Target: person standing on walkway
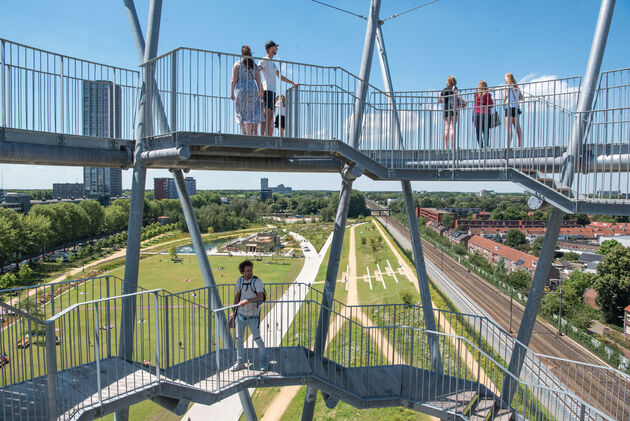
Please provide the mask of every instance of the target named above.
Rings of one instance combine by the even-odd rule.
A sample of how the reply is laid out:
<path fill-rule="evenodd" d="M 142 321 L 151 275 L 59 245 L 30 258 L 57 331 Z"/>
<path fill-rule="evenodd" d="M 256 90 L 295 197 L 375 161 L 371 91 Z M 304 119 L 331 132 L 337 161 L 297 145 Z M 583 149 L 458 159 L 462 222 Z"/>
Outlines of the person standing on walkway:
<path fill-rule="evenodd" d="M 512 126 L 515 130 L 518 138 L 518 146 L 522 148 L 522 133 L 519 120 L 519 116 L 521 112 L 518 102 L 523 100 L 523 96 L 518 86 L 512 73 L 507 73 L 505 76 L 505 82 L 507 86 L 507 93 L 504 99 L 503 103 L 509 103 L 505 111 L 506 126 L 507 130 L 507 143 L 508 149 L 511 145 L 512 135 Z"/>
<path fill-rule="evenodd" d="M 234 64 L 231 85 L 231 98 L 235 104 L 235 115 L 237 123 L 240 125 L 242 134 L 257 135 L 258 131 L 258 124 L 262 122 L 264 117 L 260 102 L 263 94 L 259 70 L 252 58 L 251 48 L 245 44 L 241 50 L 242 59 Z"/>
<path fill-rule="evenodd" d="M 260 359 L 260 369 L 263 373 L 267 371 L 267 362 L 266 349 L 259 330 L 260 319 L 259 308 L 259 304 L 264 301 L 264 285 L 261 279 L 253 275 L 253 263 L 249 260 L 245 260 L 239 264 L 239 270 L 242 275 L 236 282 L 235 287 L 235 291 L 234 304 L 238 304 L 236 311 L 236 332 L 237 354 L 235 363 L 230 370 L 234 372 L 245 368 L 244 359 L 244 343 L 245 325 L 249 326 L 254 341 L 259 349 Z"/>
<path fill-rule="evenodd" d="M 458 118 L 458 109 L 466 106 L 466 101 L 458 95 L 458 90 L 456 84 L 456 80 L 454 76 L 450 76 L 447 78 L 446 87 L 441 92 L 437 102 L 444 104 L 443 113 L 445 129 L 444 134 L 444 139 L 445 149 L 450 149 L 453 145 L 454 132 L 455 130 Z"/>
<path fill-rule="evenodd" d="M 491 94 L 488 90 L 487 83 L 483 80 L 479 82 L 477 91 L 474 98 L 473 123 L 475 127 L 477 142 L 481 148 L 490 146 L 489 133 L 490 119 L 493 102 Z"/>
<path fill-rule="evenodd" d="M 276 96 L 276 76 L 283 81 L 297 87 L 298 85 L 281 74 L 276 64 L 272 59 L 277 53 L 279 45 L 273 41 L 269 41 L 264 45 L 267 53 L 265 58 L 261 59 L 258 64 L 261 70 L 263 77 L 263 89 L 264 87 L 263 101 L 264 119 L 261 126 L 261 135 L 273 136 L 274 126 L 274 112 Z"/>

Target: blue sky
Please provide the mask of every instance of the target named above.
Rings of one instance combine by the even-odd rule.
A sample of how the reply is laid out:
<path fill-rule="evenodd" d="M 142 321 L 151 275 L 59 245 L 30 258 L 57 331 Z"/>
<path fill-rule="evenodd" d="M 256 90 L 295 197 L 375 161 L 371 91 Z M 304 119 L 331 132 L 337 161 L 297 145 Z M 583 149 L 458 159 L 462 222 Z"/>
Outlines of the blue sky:
<path fill-rule="evenodd" d="M 438 89 L 442 87 L 449 74 L 457 76 L 459 88 L 474 86 L 482 78 L 491 85 L 500 83 L 505 72 L 513 72 L 518 79 L 530 74 L 564 77 L 582 74 L 585 67 L 600 4 L 597 0 L 512 1 L 504 0 L 441 0 L 436 3 L 387 22 L 383 29 L 395 90 Z M 356 74 L 359 70 L 366 21 L 319 5 L 308 0 L 174 1 L 164 0 L 159 45 L 160 54 L 180 46 L 237 53 L 245 43 L 252 45 L 254 55 L 263 55 L 265 41 L 272 39 L 280 44 L 278 59 L 343 67 Z M 18 1 L 0 0 L 0 37 L 54 52 L 133 69 L 139 64 L 122 1 L 50 0 Z M 237 188 L 258 188 L 260 177 L 268 176 L 271 185 L 282 183 L 301 189 L 339 189 L 339 176 L 271 173 L 224 173 L 192 171 L 202 189 Z M 82 182 L 81 168 L 68 168 L 0 165 L 5 188 L 51 188 L 53 182 Z M 630 2 L 618 0 L 602 69 L 607 70 L 630 66 L 628 53 Z M 433 190 L 478 191 L 481 187 L 503 191 L 520 191 L 519 187 L 510 183 L 413 183 L 414 190 Z M 381 18 L 414 7 L 423 2 L 414 0 L 382 0 Z M 374 182 L 362 176 L 354 185 L 361 190 L 400 190 L 399 182 Z M 369 0 L 327 0 L 334 5 L 367 16 Z M 141 24 L 145 27 L 149 1 L 135 1 Z M 375 57 L 371 83 L 381 87 L 380 71 Z M 149 170 L 147 187 L 152 189 L 152 179 L 169 173 L 161 170 Z M 130 187 L 131 170 L 123 173 L 124 188 Z"/>

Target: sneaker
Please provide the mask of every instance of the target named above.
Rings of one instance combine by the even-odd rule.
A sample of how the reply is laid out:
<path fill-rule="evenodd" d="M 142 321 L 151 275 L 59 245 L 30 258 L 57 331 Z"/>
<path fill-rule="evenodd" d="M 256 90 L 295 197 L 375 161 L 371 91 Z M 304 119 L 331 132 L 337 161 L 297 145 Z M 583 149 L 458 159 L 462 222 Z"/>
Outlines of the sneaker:
<path fill-rule="evenodd" d="M 245 366 L 243 362 L 239 361 L 237 361 L 230 369 L 231 372 L 236 372 L 245 369 Z"/>

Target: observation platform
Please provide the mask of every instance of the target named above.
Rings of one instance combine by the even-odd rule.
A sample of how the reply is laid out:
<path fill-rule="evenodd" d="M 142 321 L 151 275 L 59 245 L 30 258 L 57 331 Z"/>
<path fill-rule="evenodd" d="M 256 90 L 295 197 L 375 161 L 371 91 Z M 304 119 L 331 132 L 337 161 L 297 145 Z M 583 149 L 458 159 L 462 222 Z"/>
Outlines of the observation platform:
<path fill-rule="evenodd" d="M 72 58 L 0 39 L 4 55 L 0 85 L 0 163 L 132 168 L 137 157 L 145 168 L 306 172 L 339 172 L 348 165 L 355 177 L 364 174 L 374 180 L 447 181 L 511 181 L 524 187 L 539 199 L 570 213 L 630 215 L 630 68 L 601 73 L 592 112 L 578 115 L 575 111 L 582 79 L 577 77 L 520 84 L 524 98 L 519 105 L 521 134 L 506 128 L 506 121 L 479 138 L 474 121 L 474 89 L 462 89 L 459 94 L 469 105 L 459 110 L 452 137 L 446 136 L 442 105 L 438 103 L 439 91 L 406 91 L 386 93 L 368 84 L 361 134 L 354 148 L 349 143 L 355 116 L 356 89 L 362 81 L 341 68 L 282 61 L 275 62 L 281 72 L 299 84 L 296 88 L 280 82 L 278 92 L 286 101 L 286 131 L 269 136 L 244 136 L 235 116 L 234 103 L 230 98 L 230 69 L 242 58 L 238 55 L 193 49 L 179 48 L 143 64 L 155 80 L 143 89 L 140 72 Z M 109 123 L 98 124 L 83 93 L 90 89 L 99 91 L 112 102 L 110 109 L 101 119 Z M 575 158 L 569 158 L 568 149 L 574 121 L 582 119 L 586 124 L 585 136 Z M 142 93 L 149 98 L 143 111 L 148 117 L 141 133 L 137 133 L 138 105 Z M 561 174 L 569 161 L 577 168 L 571 185 L 561 185 Z M 489 88 L 496 104 L 502 104 L 506 86 Z M 135 157 L 136 138 L 143 142 L 140 155 Z M 499 105 L 492 110 L 502 116 L 504 109 Z"/>

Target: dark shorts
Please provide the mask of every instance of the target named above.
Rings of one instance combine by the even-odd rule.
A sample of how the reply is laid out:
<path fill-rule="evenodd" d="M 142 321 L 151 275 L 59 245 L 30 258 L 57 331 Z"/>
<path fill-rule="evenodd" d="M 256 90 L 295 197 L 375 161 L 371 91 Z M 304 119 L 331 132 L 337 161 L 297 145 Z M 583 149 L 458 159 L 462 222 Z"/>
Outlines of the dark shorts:
<path fill-rule="evenodd" d="M 263 94 L 263 106 L 264 108 L 273 109 L 275 106 L 275 102 L 276 96 L 275 92 L 271 91 L 265 90 Z"/>
<path fill-rule="evenodd" d="M 506 117 L 510 116 L 512 117 L 516 117 L 521 113 L 519 108 L 514 107 L 510 107 L 505 109 L 505 115 Z"/>
<path fill-rule="evenodd" d="M 444 119 L 448 119 L 457 117 L 457 111 L 455 110 L 445 110 L 444 109 L 443 114 Z"/>
<path fill-rule="evenodd" d="M 277 115 L 275 118 L 274 128 L 278 128 L 280 122 L 280 127 L 281 129 L 285 129 L 285 116 L 281 116 Z"/>

